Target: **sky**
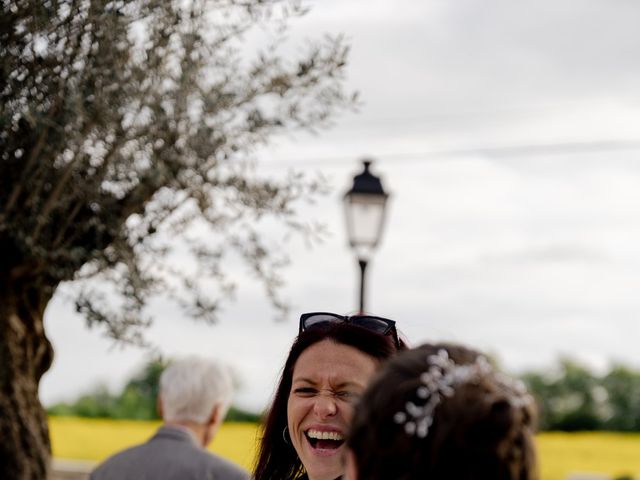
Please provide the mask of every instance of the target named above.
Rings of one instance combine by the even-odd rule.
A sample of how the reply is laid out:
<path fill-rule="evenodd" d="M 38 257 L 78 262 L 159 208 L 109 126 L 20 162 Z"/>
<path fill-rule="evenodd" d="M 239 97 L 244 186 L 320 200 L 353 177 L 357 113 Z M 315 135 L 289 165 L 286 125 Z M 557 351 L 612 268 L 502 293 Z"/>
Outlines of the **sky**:
<path fill-rule="evenodd" d="M 298 313 L 310 311 L 356 312 L 358 297 L 358 272 L 354 253 L 348 248 L 341 199 L 365 157 L 374 158 L 373 169 L 390 195 L 384 236 L 369 265 L 366 311 L 397 320 L 399 328 L 414 346 L 427 341 L 456 341 L 490 352 L 510 372 L 551 368 L 561 356 L 569 356 L 600 372 L 616 361 L 640 370 L 640 294 L 640 89 L 640 28 L 640 3 L 633 0 L 541 0 L 522 2 L 495 0 L 380 0 L 356 1 L 320 0 L 308 2 L 312 12 L 293 25 L 291 40 L 343 32 L 351 45 L 347 85 L 359 91 L 363 102 L 358 112 L 343 113 L 332 128 L 315 135 L 297 134 L 279 139 L 259 152 L 259 171 L 279 177 L 292 168 L 326 177 L 331 193 L 302 208 L 301 216 L 325 223 L 329 236 L 311 249 L 301 240 L 286 245 L 291 260 L 282 294 L 291 303 L 291 317 L 278 323 L 260 287 L 241 267 L 230 265 L 241 282 L 234 301 L 227 304 L 218 324 L 210 326 L 189 321 L 177 308 L 161 302 L 153 308 L 156 319 L 146 336 L 166 356 L 198 354 L 219 358 L 231 366 L 240 382 L 236 402 L 240 407 L 258 411 L 267 407 L 296 330 Z M 72 399 L 100 384 L 119 389 L 150 357 L 145 349 L 118 346 L 98 329 L 88 330 L 60 289 L 45 313 L 45 325 L 56 352 L 53 366 L 41 382 L 40 395 L 45 405 Z"/>

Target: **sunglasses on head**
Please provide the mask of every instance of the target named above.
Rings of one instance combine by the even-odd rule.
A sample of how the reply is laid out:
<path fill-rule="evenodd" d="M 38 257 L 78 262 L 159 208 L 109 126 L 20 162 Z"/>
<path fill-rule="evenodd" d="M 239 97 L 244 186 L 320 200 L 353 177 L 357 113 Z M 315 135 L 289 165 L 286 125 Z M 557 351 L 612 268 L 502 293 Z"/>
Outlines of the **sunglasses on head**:
<path fill-rule="evenodd" d="M 361 315 L 345 316 L 328 312 L 313 312 L 302 314 L 300 318 L 299 333 L 316 328 L 320 328 L 337 323 L 349 323 L 386 337 L 389 335 L 393 338 L 396 348 L 400 347 L 397 331 L 395 325 L 395 321 L 381 317 L 365 315 Z"/>

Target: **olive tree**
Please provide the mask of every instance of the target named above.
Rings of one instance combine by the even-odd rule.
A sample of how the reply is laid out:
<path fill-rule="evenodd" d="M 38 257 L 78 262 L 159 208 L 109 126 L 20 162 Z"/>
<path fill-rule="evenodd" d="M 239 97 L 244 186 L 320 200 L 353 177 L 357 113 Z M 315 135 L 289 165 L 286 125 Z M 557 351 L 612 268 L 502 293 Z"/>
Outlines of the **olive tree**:
<path fill-rule="evenodd" d="M 43 326 L 43 313 L 56 290 L 65 282 L 80 282 L 74 304 L 91 325 L 101 325 L 114 337 L 132 341 L 149 321 L 145 308 L 154 295 L 170 294 L 193 317 L 211 320 L 232 285 L 223 267 L 231 251 L 244 258 L 277 303 L 278 269 L 282 256 L 264 243 L 257 226 L 263 217 L 279 219 L 289 230 L 308 228 L 294 212 L 295 200 L 305 198 L 318 184 L 296 175 L 272 179 L 260 174 L 251 160 L 255 148 L 284 131 L 322 127 L 338 109 L 354 104 L 355 97 L 344 90 L 343 79 L 347 48 L 340 37 L 326 37 L 283 52 L 287 26 L 306 11 L 298 1 L 285 0 L 0 0 L 0 413 L 0 470 L 7 479 L 46 478 L 51 454 L 46 416 L 38 398 L 38 383 L 51 364 L 53 351 Z M 213 294 L 210 281 L 219 286 Z"/>

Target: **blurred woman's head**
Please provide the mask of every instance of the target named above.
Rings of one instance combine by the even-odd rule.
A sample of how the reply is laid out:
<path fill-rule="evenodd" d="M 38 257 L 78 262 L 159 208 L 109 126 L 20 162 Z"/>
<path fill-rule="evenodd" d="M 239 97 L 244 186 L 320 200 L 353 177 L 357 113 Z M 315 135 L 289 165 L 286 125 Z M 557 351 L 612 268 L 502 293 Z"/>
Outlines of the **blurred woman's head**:
<path fill-rule="evenodd" d="M 255 480 L 282 480 L 295 479 L 305 471 L 310 480 L 332 480 L 341 475 L 344 469 L 343 457 L 344 443 L 353 412 L 353 406 L 381 362 L 402 347 L 395 332 L 380 333 L 361 325 L 345 321 L 331 321 L 314 323 L 313 319 L 304 327 L 301 322 L 301 332 L 292 346 L 282 372 L 272 405 L 266 417 L 255 474 Z"/>
<path fill-rule="evenodd" d="M 460 346 L 442 344 L 422 346 L 402 353 L 390 360 L 370 383 L 357 405 L 348 442 L 347 480 L 372 480 L 457 479 L 528 480 L 537 478 L 534 444 L 535 405 L 522 384 L 496 371 L 480 353 Z"/>

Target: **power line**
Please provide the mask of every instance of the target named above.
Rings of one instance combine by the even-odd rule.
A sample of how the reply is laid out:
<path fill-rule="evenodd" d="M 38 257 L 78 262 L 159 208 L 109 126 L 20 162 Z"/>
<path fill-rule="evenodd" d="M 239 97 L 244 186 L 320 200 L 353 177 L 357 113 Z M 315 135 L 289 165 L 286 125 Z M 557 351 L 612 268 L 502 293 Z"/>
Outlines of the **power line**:
<path fill-rule="evenodd" d="M 586 110 L 593 113 L 595 100 L 583 100 L 579 102 L 552 103 L 529 105 L 498 106 L 488 109 L 475 109 L 452 111 L 437 111 L 426 114 L 402 116 L 373 116 L 361 117 L 356 111 L 351 115 L 346 115 L 335 122 L 339 124 L 367 128 L 378 125 L 385 127 L 401 125 L 417 125 L 434 124 L 439 125 L 452 122 L 461 123 L 480 120 L 484 123 L 489 122 L 507 122 L 519 118 L 528 118 L 545 115 L 551 113 L 563 112 L 567 116 L 583 115 Z M 627 106 L 640 107 L 640 100 L 636 98 L 620 100 Z"/>
<path fill-rule="evenodd" d="M 603 140 L 579 142 L 568 142 L 491 146 L 483 146 L 454 149 L 445 149 L 415 152 L 399 152 L 395 153 L 387 152 L 373 155 L 375 160 L 400 162 L 449 161 L 466 157 L 491 157 L 495 158 L 535 156 L 570 155 L 640 150 L 640 140 L 631 139 L 629 140 Z M 270 162 L 261 162 L 261 167 L 272 167 L 276 168 L 302 166 L 320 166 L 335 165 L 354 160 L 354 156 L 330 156 L 302 159 L 283 159 Z"/>

